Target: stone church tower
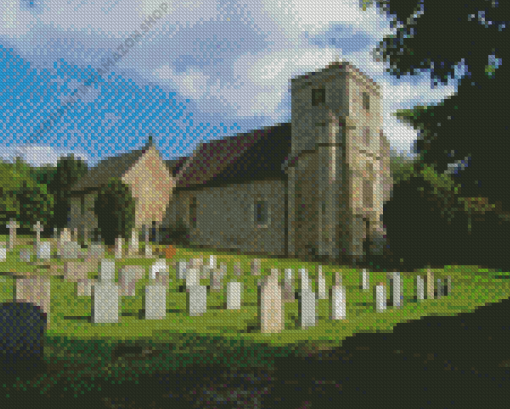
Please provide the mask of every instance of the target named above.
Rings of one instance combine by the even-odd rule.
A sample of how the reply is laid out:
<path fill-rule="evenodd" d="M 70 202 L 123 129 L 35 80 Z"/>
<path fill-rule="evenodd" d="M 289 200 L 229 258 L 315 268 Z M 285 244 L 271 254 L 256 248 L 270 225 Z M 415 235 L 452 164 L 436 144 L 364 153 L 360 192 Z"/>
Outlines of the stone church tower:
<path fill-rule="evenodd" d="M 359 259 L 368 254 L 382 254 L 385 233 L 382 222 L 383 204 L 389 197 L 390 185 L 384 183 L 383 171 L 389 174 L 386 158 L 389 154 L 389 146 L 382 132 L 381 97 L 380 86 L 347 62 L 334 62 L 322 70 L 297 77 L 291 80 L 291 106 L 292 142 L 291 155 L 284 165 L 288 176 L 288 247 L 289 255 L 298 256 L 316 255 L 345 260 Z"/>

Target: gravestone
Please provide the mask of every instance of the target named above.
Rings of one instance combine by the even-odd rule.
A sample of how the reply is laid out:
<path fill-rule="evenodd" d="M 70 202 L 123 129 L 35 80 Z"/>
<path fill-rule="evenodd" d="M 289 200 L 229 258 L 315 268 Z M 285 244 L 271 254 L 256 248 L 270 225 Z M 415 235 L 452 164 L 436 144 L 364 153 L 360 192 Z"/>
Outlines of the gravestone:
<path fill-rule="evenodd" d="M 200 285 L 199 280 L 199 270 L 196 268 L 188 268 L 186 272 L 186 287 L 187 289 L 191 287 Z"/>
<path fill-rule="evenodd" d="M 260 292 L 259 312 L 261 328 L 261 333 L 280 333 L 284 328 L 282 300 L 281 290 L 278 283 L 278 269 L 271 269 L 271 275 L 264 280 L 261 287 Z"/>
<path fill-rule="evenodd" d="M 90 260 L 91 259 L 96 259 L 103 258 L 105 254 L 105 250 L 103 245 L 95 243 L 93 243 L 89 248 L 88 256 L 86 257 Z"/>
<path fill-rule="evenodd" d="M 136 285 L 137 281 L 142 280 L 145 276 L 145 267 L 136 265 L 125 265 L 120 269 L 119 274 L 119 279 L 121 291 L 121 296 L 135 296 Z"/>
<path fill-rule="evenodd" d="M 25 378 L 29 374 L 33 376 L 36 373 L 45 373 L 47 369 L 44 360 L 44 336 L 47 329 L 47 315 L 37 306 L 32 303 L 22 302 L 5 302 L 0 304 L 0 370 L 5 379 L 14 379 L 17 377 L 21 377 Z"/>
<path fill-rule="evenodd" d="M 81 255 L 80 247 L 77 243 L 73 242 L 64 242 L 62 245 L 60 258 L 63 259 L 76 259 L 80 257 Z"/>
<path fill-rule="evenodd" d="M 317 288 L 317 298 L 320 299 L 327 299 L 326 287 L 326 283 L 325 276 L 324 278 L 322 271 L 322 267 L 319 271 L 319 275 L 317 277 L 317 284 L 316 282 Z"/>
<path fill-rule="evenodd" d="M 205 279 L 209 278 L 212 271 L 212 270 L 209 265 L 205 265 L 201 267 L 200 274 L 200 279 Z"/>
<path fill-rule="evenodd" d="M 166 315 L 166 288 L 160 283 L 154 283 L 146 286 L 145 291 L 145 319 L 164 319 Z"/>
<path fill-rule="evenodd" d="M 61 244 L 72 241 L 71 238 L 70 232 L 68 228 L 64 228 L 60 236 L 60 240 Z"/>
<path fill-rule="evenodd" d="M 36 240 L 34 244 L 34 250 L 37 252 L 40 247 L 41 243 L 41 231 L 45 230 L 44 229 L 42 226 L 40 221 L 36 221 L 38 222 L 34 225 L 33 224 L 33 228 L 36 233 Z"/>
<path fill-rule="evenodd" d="M 139 239 L 137 230 L 133 227 L 131 234 L 131 238 L 128 251 L 130 256 L 131 255 L 138 255 L 139 249 Z"/>
<path fill-rule="evenodd" d="M 7 248 L 4 246 L 0 246 L 0 262 L 2 262 L 6 261 L 7 255 Z"/>
<path fill-rule="evenodd" d="M 239 262 L 235 262 L 234 265 L 234 275 L 240 277 L 242 273 L 241 268 L 241 263 Z"/>
<path fill-rule="evenodd" d="M 121 237 L 119 237 L 115 239 L 115 259 L 122 259 L 123 257 L 123 240 L 125 240 Z"/>
<path fill-rule="evenodd" d="M 254 276 L 259 276 L 261 273 L 261 260 L 259 259 L 253 259 L 251 263 L 251 275 Z"/>
<path fill-rule="evenodd" d="M 219 292 L 223 289 L 222 278 L 223 278 L 219 269 L 212 269 L 210 273 L 210 288 L 211 292 Z"/>
<path fill-rule="evenodd" d="M 210 255 L 209 260 L 209 261 L 208 265 L 210 269 L 214 269 L 217 268 L 217 260 L 215 255 Z"/>
<path fill-rule="evenodd" d="M 196 316 L 203 315 L 207 310 L 207 290 L 205 286 L 196 285 L 189 287 L 186 291 L 186 295 L 187 311 L 189 316 Z"/>
<path fill-rule="evenodd" d="M 295 296 L 293 284 L 293 270 L 291 269 L 285 269 L 284 285 L 283 292 L 283 301 L 286 302 L 290 302 L 295 300 Z"/>
<path fill-rule="evenodd" d="M 374 289 L 375 295 L 375 301 L 376 311 L 378 312 L 382 312 L 386 310 L 386 289 L 381 282 L 376 285 Z"/>
<path fill-rule="evenodd" d="M 444 289 L 444 285 L 443 280 L 439 279 L 437 279 L 437 298 L 439 299 L 443 297 Z"/>
<path fill-rule="evenodd" d="M 186 260 L 180 260 L 177 264 L 177 269 L 176 273 L 178 281 L 179 280 L 184 280 L 186 277 L 186 269 L 187 265 Z"/>
<path fill-rule="evenodd" d="M 219 269 L 220 275 L 222 279 L 226 277 L 227 275 L 227 264 L 225 263 L 220 263 Z"/>
<path fill-rule="evenodd" d="M 88 279 L 88 273 L 97 273 L 98 269 L 98 261 L 94 262 L 64 262 L 64 280 L 71 282 L 76 282 L 79 280 L 83 280 Z"/>
<path fill-rule="evenodd" d="M 49 329 L 51 325 L 50 309 L 51 291 L 50 279 L 39 276 L 34 277 L 15 279 L 15 298 L 16 302 L 24 302 L 31 303 L 40 307 L 41 310 L 46 314 L 47 320 L 47 328 Z"/>
<path fill-rule="evenodd" d="M 119 315 L 119 291 L 118 286 L 115 282 L 115 261 L 111 260 L 102 260 L 99 277 L 99 281 L 94 284 L 92 294 L 92 322 L 96 324 L 99 323 L 117 323 Z"/>
<path fill-rule="evenodd" d="M 451 276 L 447 276 L 445 280 L 445 292 L 444 290 L 445 296 L 447 296 L 451 295 L 452 287 L 452 283 Z"/>
<path fill-rule="evenodd" d="M 369 290 L 369 271 L 368 273 L 366 269 L 363 269 L 361 273 L 361 288 L 364 292 L 365 291 Z"/>
<path fill-rule="evenodd" d="M 301 327 L 305 329 L 308 327 L 316 325 L 316 319 L 317 301 L 314 292 L 310 288 L 301 289 L 298 293 L 298 314 Z"/>
<path fill-rule="evenodd" d="M 84 296 L 91 297 L 92 295 L 92 288 L 96 280 L 88 279 L 78 279 L 77 282 L 77 296 Z"/>
<path fill-rule="evenodd" d="M 151 257 L 152 255 L 152 247 L 149 240 L 149 230 L 147 227 L 145 230 L 145 256 L 147 257 Z"/>
<path fill-rule="evenodd" d="M 165 289 L 168 289 L 169 281 L 169 268 L 165 260 L 158 260 L 151 266 L 150 273 L 150 278 L 160 284 L 164 286 Z"/>
<path fill-rule="evenodd" d="M 30 250 L 31 249 L 20 249 L 20 254 L 19 252 L 20 257 L 20 261 L 28 263 L 30 262 L 32 253 Z"/>
<path fill-rule="evenodd" d="M 307 289 L 311 290 L 311 288 L 309 282 L 308 273 L 306 269 L 299 269 L 298 272 L 300 277 L 301 285 L 301 289 Z"/>
<path fill-rule="evenodd" d="M 10 223 L 6 226 L 9 230 L 9 251 L 12 251 L 16 245 L 17 233 L 17 229 L 21 226 L 14 219 L 10 219 Z"/>
<path fill-rule="evenodd" d="M 332 320 L 342 320 L 346 318 L 346 288 L 342 286 L 338 286 L 334 285 L 331 290 L 332 312 L 330 318 Z"/>
<path fill-rule="evenodd" d="M 424 281 L 422 277 L 418 275 L 416 279 L 417 297 L 417 301 L 424 300 Z"/>
<path fill-rule="evenodd" d="M 427 271 L 426 282 L 427 280 L 427 299 L 434 299 L 434 274 L 429 268 Z"/>
<path fill-rule="evenodd" d="M 49 242 L 42 242 L 39 247 L 38 245 L 37 254 L 37 258 L 42 260 L 46 260 L 51 258 L 51 243 Z"/>
<path fill-rule="evenodd" d="M 229 282 L 227 285 L 227 309 L 231 310 L 232 308 L 237 310 L 241 308 L 242 288 L 242 282 Z"/>
<path fill-rule="evenodd" d="M 342 284 L 342 277 L 341 273 L 337 272 L 335 274 L 335 281 L 334 285 L 337 286 L 341 286 Z"/>

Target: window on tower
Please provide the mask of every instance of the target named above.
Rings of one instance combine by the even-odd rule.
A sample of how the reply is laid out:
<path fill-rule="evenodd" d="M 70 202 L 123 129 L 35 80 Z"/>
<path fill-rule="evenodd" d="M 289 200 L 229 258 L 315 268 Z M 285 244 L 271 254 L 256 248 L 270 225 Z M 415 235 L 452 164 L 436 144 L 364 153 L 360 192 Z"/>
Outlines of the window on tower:
<path fill-rule="evenodd" d="M 312 92 L 312 106 L 317 106 L 321 104 L 325 103 L 325 90 L 324 88 L 320 88 L 318 89 L 313 89 Z"/>
<path fill-rule="evenodd" d="M 369 94 L 365 92 L 362 93 L 362 98 L 363 108 L 368 111 L 370 107 L 370 105 Z"/>

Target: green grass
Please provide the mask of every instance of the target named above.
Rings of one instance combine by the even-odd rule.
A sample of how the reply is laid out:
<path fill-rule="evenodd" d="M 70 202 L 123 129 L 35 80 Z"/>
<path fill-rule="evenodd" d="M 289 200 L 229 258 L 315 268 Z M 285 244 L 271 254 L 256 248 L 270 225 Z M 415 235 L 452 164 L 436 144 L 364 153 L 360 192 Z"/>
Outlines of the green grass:
<path fill-rule="evenodd" d="M 328 290 L 333 285 L 335 271 L 341 272 L 347 292 L 347 320 L 330 321 L 330 300 L 318 300 L 318 318 L 316 327 L 302 329 L 298 326 L 298 300 L 284 304 L 285 327 L 281 334 L 262 334 L 258 327 L 257 280 L 268 274 L 271 268 L 279 268 L 282 281 L 284 268 L 294 268 L 294 287 L 299 288 L 297 269 L 307 268 L 312 284 L 312 289 L 316 292 L 315 271 L 317 263 L 283 259 L 242 256 L 231 253 L 178 248 L 173 261 L 216 254 L 218 263 L 228 263 L 228 273 L 223 286 L 230 280 L 240 280 L 244 284 L 241 310 L 225 310 L 225 293 L 208 293 L 206 315 L 190 318 L 186 313 L 186 294 L 178 292 L 178 287 L 185 283 L 175 278 L 175 270 L 170 269 L 170 282 L 167 297 L 167 314 L 164 320 L 146 320 L 138 316 L 143 307 L 143 294 L 148 278 L 137 282 L 135 297 L 121 297 L 121 314 L 117 324 L 93 324 L 86 321 L 91 314 L 91 297 L 77 297 L 74 283 L 65 282 L 59 277 L 51 277 L 51 327 L 46 334 L 45 355 L 48 362 L 66 361 L 77 377 L 84 375 L 113 376 L 113 380 L 126 379 L 138 373 L 207 362 L 238 366 L 271 366 L 274 358 L 292 353 L 305 354 L 321 349 L 339 346 L 344 339 L 360 332 L 391 332 L 395 324 L 419 319 L 424 316 L 437 315 L 445 316 L 474 311 L 476 307 L 495 302 L 510 296 L 510 281 L 494 278 L 509 274 L 485 271 L 466 266 L 446 266 L 443 270 L 433 269 L 436 279 L 450 275 L 452 279 L 452 295 L 442 299 L 414 301 L 416 275 L 424 275 L 425 271 L 401 272 L 404 279 L 404 306 L 401 310 L 388 307 L 384 313 L 374 312 L 373 291 L 362 292 L 359 288 L 359 271 L 348 267 L 322 264 Z M 135 342 L 139 345 L 151 346 L 159 351 L 156 356 L 137 360 L 111 359 L 111 352 L 119 342 L 127 344 Z M 9 254 L 2 271 L 35 271 L 35 267 L 19 262 L 19 246 L 14 254 Z M 12 301 L 14 280 L 5 276 L 0 282 L 0 301 Z M 250 275 L 250 263 L 253 258 L 262 258 L 262 275 L 257 278 Z M 124 259 L 117 261 L 117 271 L 125 264 L 147 265 L 147 273 L 152 260 Z M 370 284 L 372 288 L 379 281 L 386 283 L 386 272 L 370 272 Z M 233 275 L 234 261 L 241 261 L 244 275 L 238 278 Z M 202 285 L 209 285 L 209 279 L 200 281 Z M 90 273 L 88 278 L 96 278 L 97 274 Z M 51 261 L 62 266 L 60 261 Z"/>

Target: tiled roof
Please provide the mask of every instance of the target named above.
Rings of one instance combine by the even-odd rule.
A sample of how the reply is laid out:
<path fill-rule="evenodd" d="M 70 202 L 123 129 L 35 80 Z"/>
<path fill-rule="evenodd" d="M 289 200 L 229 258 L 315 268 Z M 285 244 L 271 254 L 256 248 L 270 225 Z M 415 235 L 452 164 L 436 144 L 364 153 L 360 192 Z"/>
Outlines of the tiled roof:
<path fill-rule="evenodd" d="M 176 163 L 176 189 L 195 188 L 204 187 L 219 184 L 242 183 L 247 181 L 270 178 L 283 178 L 287 177 L 282 169 L 282 165 L 289 155 L 291 148 L 291 123 L 286 123 L 273 126 L 223 139 L 211 141 L 198 147 L 191 158 L 179 158 Z"/>
<path fill-rule="evenodd" d="M 152 142 L 148 142 L 142 149 L 132 151 L 116 156 L 110 157 L 99 162 L 97 166 L 89 170 L 71 189 L 71 193 L 76 193 L 84 191 L 93 190 L 107 184 L 107 182 L 111 177 L 115 177 L 119 178 L 125 175 L 128 171 L 151 146 L 153 146 Z"/>

